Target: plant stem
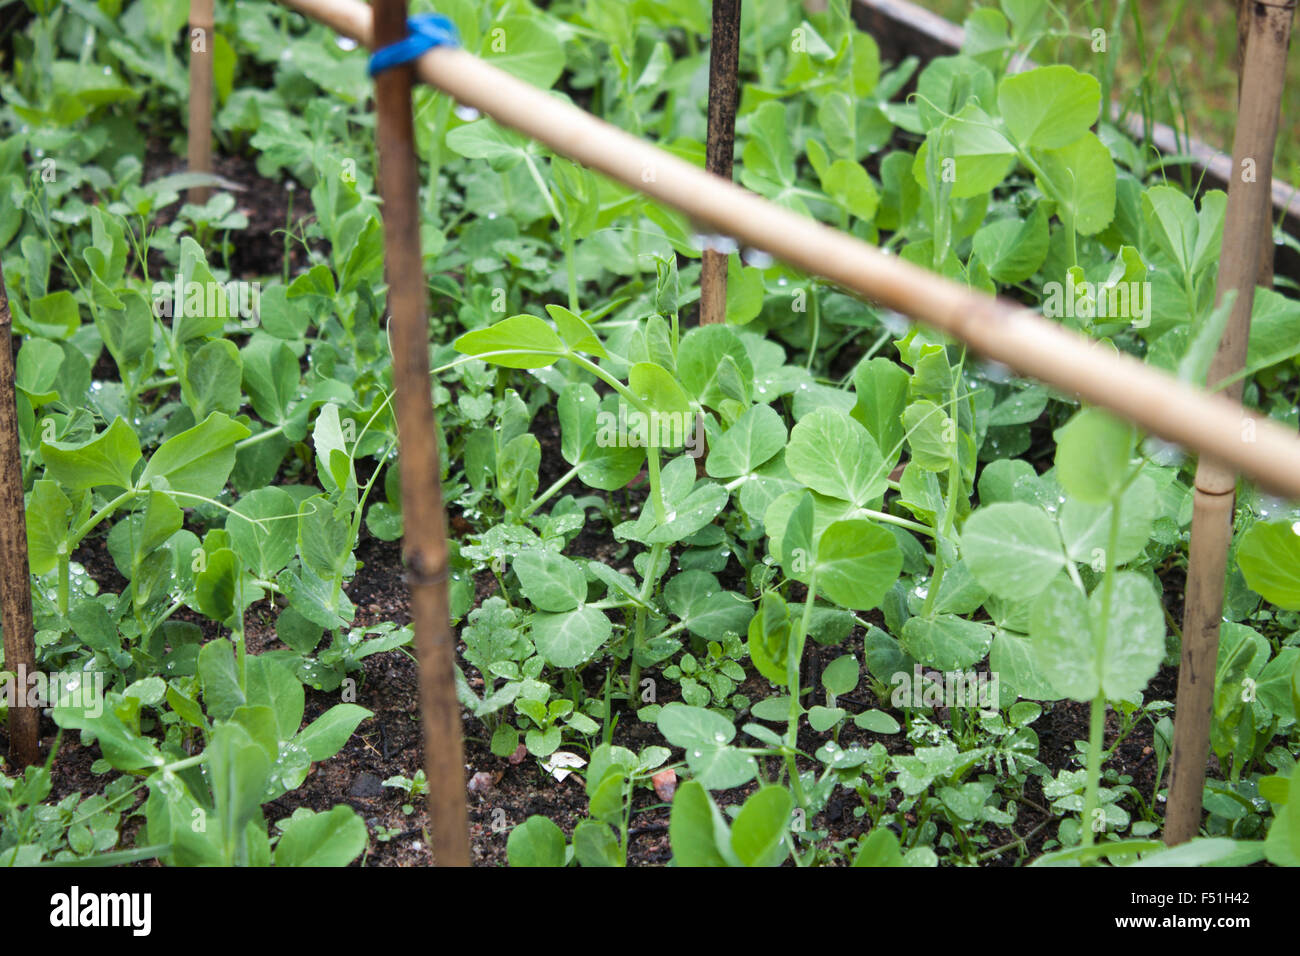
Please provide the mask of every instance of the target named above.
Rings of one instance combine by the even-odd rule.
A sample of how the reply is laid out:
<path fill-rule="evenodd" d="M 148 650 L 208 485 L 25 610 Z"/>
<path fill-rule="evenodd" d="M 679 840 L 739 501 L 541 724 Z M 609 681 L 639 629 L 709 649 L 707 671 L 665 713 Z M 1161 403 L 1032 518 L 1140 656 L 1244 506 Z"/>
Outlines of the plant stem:
<path fill-rule="evenodd" d="M 806 806 L 806 798 L 798 772 L 795 752 L 797 748 L 798 720 L 802 710 L 800 698 L 800 673 L 806 637 L 810 624 L 816 593 L 816 569 L 809 576 L 803 611 L 797 632 L 793 636 L 787 659 L 787 678 L 791 703 L 786 735 L 786 764 L 797 803 L 801 807 Z"/>
<path fill-rule="evenodd" d="M 1082 843 L 1086 846 L 1092 846 L 1095 840 L 1095 832 L 1092 821 L 1099 802 L 1099 785 L 1101 758 L 1103 744 L 1106 701 L 1104 692 L 1100 692 L 1091 702 L 1089 745 L 1087 760 L 1087 782 L 1082 823 L 1083 828 Z"/>
<path fill-rule="evenodd" d="M 526 518 L 533 514 L 538 508 L 557 493 L 578 475 L 581 466 L 574 466 L 543 492 L 523 511 L 521 517 Z"/>

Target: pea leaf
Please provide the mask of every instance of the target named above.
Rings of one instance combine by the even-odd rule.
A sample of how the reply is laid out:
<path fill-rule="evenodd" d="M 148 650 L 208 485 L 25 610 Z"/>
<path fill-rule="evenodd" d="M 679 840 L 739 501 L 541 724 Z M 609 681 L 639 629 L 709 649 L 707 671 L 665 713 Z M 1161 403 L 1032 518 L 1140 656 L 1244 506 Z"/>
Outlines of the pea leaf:
<path fill-rule="evenodd" d="M 1128 424 L 1099 409 L 1089 408 L 1079 412 L 1064 426 L 1056 431 L 1057 449 L 1055 459 L 1057 477 L 1067 494 L 1080 501 L 1095 504 L 1104 504 L 1116 498 L 1132 471 L 1131 460 L 1135 430 Z"/>
<path fill-rule="evenodd" d="M 42 457 L 46 464 L 46 475 L 67 489 L 77 491 L 101 486 L 132 487 L 132 470 L 141 457 L 139 442 L 134 432 L 124 419 L 119 417 L 103 432 L 89 441 L 80 443 L 44 442 L 41 446 Z"/>
<path fill-rule="evenodd" d="M 1004 77 L 998 85 L 998 106 L 1006 127 L 1022 148 L 1052 149 L 1067 146 L 1086 134 L 1099 115 L 1101 95 L 1099 82 L 1090 74 L 1081 73 L 1067 65 L 1051 65 Z"/>
<path fill-rule="evenodd" d="M 211 498 L 218 494 L 224 487 L 235 461 L 235 443 L 249 435 L 249 430 L 222 413 L 213 413 L 205 421 L 167 440 L 154 452 L 141 475 L 140 484 L 146 486 L 155 479 L 164 479 L 166 483 L 160 490 L 170 490 Z"/>
<path fill-rule="evenodd" d="M 608 617 L 600 610 L 588 606 L 565 613 L 552 613 L 538 612 L 531 618 L 532 638 L 540 655 L 553 667 L 572 668 L 589 661 L 610 637 L 612 629 Z"/>
<path fill-rule="evenodd" d="M 1056 525 L 1040 508 L 1019 501 L 982 506 L 969 517 L 961 533 L 961 553 L 977 583 L 996 596 L 1014 600 L 1027 600 L 1042 592 L 1065 566 L 1066 560 Z"/>
<path fill-rule="evenodd" d="M 587 578 L 577 564 L 550 550 L 532 549 L 522 553 L 513 561 L 512 566 L 519 579 L 523 593 L 535 606 L 544 611 L 555 612 L 571 611 L 586 601 L 587 593 Z"/>
<path fill-rule="evenodd" d="M 864 519 L 850 519 L 833 522 L 822 534 L 816 549 L 816 569 L 818 589 L 837 604 L 848 609 L 868 610 L 879 606 L 902 570 L 902 555 L 895 537 L 891 532 Z"/>
<path fill-rule="evenodd" d="M 463 354 L 476 356 L 487 362 L 509 368 L 532 369 L 548 367 L 569 351 L 560 336 L 545 321 L 535 316 L 522 314 L 507 318 L 487 328 L 465 333 L 455 340 L 453 347 Z"/>
<path fill-rule="evenodd" d="M 786 452 L 786 463 L 792 475 L 817 492 L 862 506 L 883 494 L 887 478 L 880 450 L 872 436 L 863 426 L 843 412 L 821 406 L 805 416 L 792 429 Z"/>

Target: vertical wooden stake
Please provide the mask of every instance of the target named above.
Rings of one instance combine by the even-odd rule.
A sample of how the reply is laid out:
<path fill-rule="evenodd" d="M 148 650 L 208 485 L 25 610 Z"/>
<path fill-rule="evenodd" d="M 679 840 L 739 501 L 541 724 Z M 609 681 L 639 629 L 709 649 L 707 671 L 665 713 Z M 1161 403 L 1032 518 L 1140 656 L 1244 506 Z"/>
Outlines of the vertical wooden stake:
<path fill-rule="evenodd" d="M 1264 218 L 1261 236 L 1261 250 L 1256 285 L 1271 289 L 1274 285 L 1274 271 L 1276 252 L 1273 236 L 1273 222 L 1271 215 Z M 1250 9 L 1255 0 L 1237 0 L 1238 51 L 1238 97 L 1239 109 L 1242 97 L 1247 38 L 1249 33 Z M 1266 158 L 1260 157 L 1256 172 L 1258 180 L 1269 183 L 1270 191 L 1273 174 L 1273 156 L 1271 152 Z M 1236 169 L 1233 175 L 1240 175 L 1240 169 Z"/>
<path fill-rule="evenodd" d="M 735 118 L 737 106 L 737 83 L 741 0 L 713 0 L 706 157 L 706 170 L 731 180 L 734 155 Z M 724 323 L 726 315 L 728 253 L 706 248 L 703 253 L 700 287 L 700 325 Z"/>
<path fill-rule="evenodd" d="M 421 252 L 418 192 L 419 182 L 413 132 L 411 91 L 413 67 L 404 66 L 384 71 L 376 77 L 377 131 L 389 306 L 404 526 L 403 549 L 410 587 L 414 637 L 419 662 L 420 690 L 432 849 L 435 866 L 466 866 L 470 865 L 461 719 L 454 678 L 455 639 L 449 621 L 447 529 L 441 493 L 437 425 L 431 398 L 426 293 Z M 374 43 L 380 49 L 406 37 L 406 0 L 377 0 L 374 7 Z"/>
<path fill-rule="evenodd" d="M 211 124 L 213 105 L 213 86 L 214 0 L 191 0 L 189 20 L 190 63 L 189 67 L 188 171 L 212 173 Z M 211 192 L 209 186 L 196 186 L 187 191 L 187 202 L 198 205 L 208 202 Z"/>
<path fill-rule="evenodd" d="M 1260 237 L 1269 225 L 1271 214 L 1271 171 L 1295 0 L 1283 5 L 1251 1 L 1240 9 L 1248 19 L 1241 75 L 1241 92 L 1233 152 L 1233 170 L 1223 234 L 1216 300 L 1232 289 L 1237 292 L 1228 323 L 1207 377 L 1210 387 L 1241 370 L 1245 365 L 1255 284 L 1260 273 L 1262 251 Z M 1233 468 L 1204 454 L 1197 465 L 1195 489 L 1171 772 L 1164 839 L 1171 846 L 1193 839 L 1199 833 L 1207 762 L 1228 549 L 1231 543 L 1236 472 Z M 1223 391 L 1239 401 L 1245 383 L 1238 381 Z M 1252 441 L 1255 435 L 1243 419 L 1242 442 Z M 1256 176 L 1243 174 L 1253 165 Z M 1271 229 L 1267 249 L 1272 252 Z"/>
<path fill-rule="evenodd" d="M 23 768 L 38 761 L 39 709 L 26 706 L 26 681 L 20 678 L 35 672 L 31 586 L 27 550 L 21 458 L 16 406 L 11 316 L 4 284 L 3 270 L 0 266 L 0 625 L 3 629 L 4 667 L 15 676 L 12 686 L 15 692 L 8 712 L 9 762 L 14 768 Z"/>

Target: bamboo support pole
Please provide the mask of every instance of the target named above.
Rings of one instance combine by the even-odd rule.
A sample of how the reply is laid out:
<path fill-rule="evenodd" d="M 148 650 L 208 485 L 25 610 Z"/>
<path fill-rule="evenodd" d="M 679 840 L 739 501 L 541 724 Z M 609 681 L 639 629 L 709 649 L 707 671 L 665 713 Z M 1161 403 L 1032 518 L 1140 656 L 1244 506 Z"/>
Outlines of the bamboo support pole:
<path fill-rule="evenodd" d="M 421 251 L 418 195 L 419 177 L 414 141 L 412 102 L 413 69 L 405 66 L 382 71 L 376 78 L 377 128 L 390 324 L 404 522 L 403 549 L 411 595 L 411 607 L 419 675 L 432 850 L 435 866 L 466 866 L 470 865 L 461 719 L 454 678 L 455 639 L 450 625 L 448 591 L 448 550 L 440 478 L 437 422 L 431 399 L 426 292 Z M 375 33 L 380 46 L 393 43 L 406 36 L 406 0 L 376 0 Z"/>
<path fill-rule="evenodd" d="M 15 676 L 11 685 L 15 690 L 8 713 L 9 764 L 18 769 L 37 762 L 40 709 L 26 706 L 26 681 L 19 678 L 36 672 L 31 585 L 27 549 L 21 457 L 16 407 L 15 380 L 11 315 L 4 283 L 3 270 L 0 266 L 0 625 L 3 629 L 4 667 Z"/>
<path fill-rule="evenodd" d="M 1263 217 L 1261 236 L 1261 250 L 1256 285 L 1272 289 L 1274 284 L 1275 246 L 1273 239 L 1273 222 L 1271 214 Z M 1237 0 L 1238 53 L 1238 107 L 1240 111 L 1245 72 L 1244 67 L 1247 51 L 1248 28 L 1252 19 L 1250 13 L 1254 0 Z M 1273 169 L 1273 154 L 1270 150 L 1266 157 L 1260 156 L 1256 173 L 1257 179 L 1271 184 Z M 1241 168 L 1235 167 L 1232 175 L 1235 179 L 1240 176 Z"/>
<path fill-rule="evenodd" d="M 212 173 L 211 125 L 213 108 L 213 60 L 214 0 L 191 0 L 189 19 L 190 58 L 189 65 L 188 168 L 190 172 Z M 209 186 L 194 186 L 187 191 L 187 202 L 201 206 L 210 198 L 211 190 Z"/>
<path fill-rule="evenodd" d="M 741 9 L 741 0 L 713 0 L 706 152 L 706 170 L 728 180 L 732 178 L 736 118 Z M 728 252 L 707 247 L 703 252 L 700 283 L 700 325 L 725 323 L 726 311 Z"/>
<path fill-rule="evenodd" d="M 680 210 L 704 224 L 898 312 L 909 315 L 962 340 L 984 356 L 1124 417 L 1154 434 L 1234 466 L 1273 492 L 1300 499 L 1300 439 L 1290 430 L 1222 396 L 1208 394 L 1140 361 L 1049 321 L 1027 307 L 979 293 L 884 252 L 874 246 L 767 201 L 635 137 L 516 78 L 461 49 L 441 46 L 425 54 L 415 66 L 422 80 L 557 152 Z M 367 46 L 372 42 L 370 9 L 356 0 L 284 0 L 292 8 Z"/>
<path fill-rule="evenodd" d="M 1216 305 L 1230 289 L 1237 292 L 1223 337 L 1209 371 L 1208 382 L 1220 382 L 1245 367 L 1255 285 L 1266 247 L 1258 240 L 1264 229 L 1270 230 L 1266 248 L 1271 258 L 1271 171 L 1295 0 L 1283 5 L 1251 2 L 1240 9 L 1247 18 L 1245 54 L 1242 60 L 1240 102 L 1233 149 L 1234 179 L 1230 182 L 1216 293 Z M 1168 805 L 1163 838 L 1171 846 L 1193 839 L 1199 832 L 1208 753 L 1227 558 L 1232 535 L 1236 468 L 1207 454 L 1198 462 L 1184 611 L 1182 646 Z M 1240 379 L 1224 390 L 1228 397 L 1239 400 L 1244 384 Z M 1257 176 L 1243 173 L 1253 159 Z"/>

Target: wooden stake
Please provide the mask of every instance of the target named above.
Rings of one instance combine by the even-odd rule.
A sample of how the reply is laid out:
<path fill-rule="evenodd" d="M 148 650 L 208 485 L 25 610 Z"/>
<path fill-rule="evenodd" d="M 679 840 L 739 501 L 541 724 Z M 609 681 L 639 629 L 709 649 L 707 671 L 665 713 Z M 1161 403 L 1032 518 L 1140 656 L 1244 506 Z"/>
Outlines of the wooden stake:
<path fill-rule="evenodd" d="M 657 199 L 726 234 L 898 312 L 911 316 L 960 339 L 984 356 L 1130 420 L 1151 433 L 1234 466 L 1273 492 L 1300 499 L 1300 438 L 1280 424 L 1242 408 L 1239 403 L 1178 381 L 1170 374 L 1067 329 L 1018 304 L 983 294 L 888 254 L 863 241 L 760 198 L 508 74 L 461 49 L 442 46 L 424 55 L 416 65 L 418 77 L 506 126 L 519 131 L 563 155 Z M 291 7 L 368 46 L 371 42 L 371 10 L 356 0 L 284 0 Z"/>
<path fill-rule="evenodd" d="M 26 682 L 19 675 L 32 674 L 36 671 L 30 577 L 27 549 L 21 457 L 17 417 L 11 315 L 4 283 L 3 270 L 0 266 L 0 626 L 3 630 L 4 668 L 15 675 L 12 685 L 15 691 L 8 713 L 9 764 L 20 769 L 37 762 L 40 709 L 26 706 Z"/>
<path fill-rule="evenodd" d="M 1251 1 L 1241 11 L 1248 18 L 1246 48 L 1242 62 L 1240 103 L 1233 150 L 1233 169 L 1223 234 L 1216 300 L 1232 289 L 1237 292 L 1225 331 L 1207 378 L 1211 385 L 1239 372 L 1245 366 L 1255 283 L 1260 273 L 1263 250 L 1259 237 L 1271 225 L 1271 162 L 1277 134 L 1280 101 L 1285 82 L 1286 58 L 1295 0 L 1281 6 Z M 1236 472 L 1231 464 L 1209 455 L 1201 457 L 1196 474 L 1173 750 L 1164 839 L 1171 846 L 1190 840 L 1199 833 L 1212 711 L 1228 549 L 1231 543 Z M 1234 400 L 1240 398 L 1244 383 L 1239 380 L 1223 391 Z M 1253 161 L 1256 176 L 1242 174 Z M 1272 253 L 1271 228 L 1266 248 Z"/>
<path fill-rule="evenodd" d="M 432 850 L 435 866 L 466 866 L 470 865 L 461 719 L 454 678 L 455 639 L 449 621 L 446 523 L 441 493 L 437 422 L 431 399 L 426 293 L 419 232 L 418 173 L 414 143 L 411 94 L 414 70 L 405 66 L 384 71 L 376 77 L 377 130 L 389 308 L 404 523 L 403 549 L 411 595 L 412 618 L 418 660 Z M 406 0 L 377 0 L 375 7 L 375 40 L 384 47 L 406 36 Z"/>
<path fill-rule="evenodd" d="M 1273 221 L 1271 215 L 1263 218 L 1260 257 L 1255 285 L 1272 289 L 1274 284 L 1274 271 L 1276 251 L 1273 239 Z M 1239 110 L 1242 97 L 1247 41 L 1251 19 L 1250 10 L 1255 0 L 1237 0 L 1238 51 L 1238 98 Z M 1266 161 L 1261 156 L 1257 171 L 1257 179 L 1271 184 L 1273 168 L 1273 156 L 1270 151 Z M 1241 173 L 1238 167 L 1233 174 L 1235 178 Z"/>
<path fill-rule="evenodd" d="M 732 176 L 737 101 L 738 63 L 741 9 L 741 0 L 713 0 L 706 157 L 706 170 L 729 180 Z M 727 274 L 729 255 L 725 252 L 706 248 L 703 253 L 700 284 L 700 324 L 724 323 L 726 316 Z"/>
<path fill-rule="evenodd" d="M 191 0 L 189 22 L 190 61 L 189 68 L 188 167 L 190 172 L 212 173 L 211 125 L 213 106 L 213 86 L 214 0 Z M 187 191 L 187 202 L 198 205 L 206 203 L 212 193 L 209 186 L 194 186 Z"/>

